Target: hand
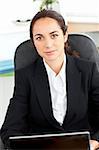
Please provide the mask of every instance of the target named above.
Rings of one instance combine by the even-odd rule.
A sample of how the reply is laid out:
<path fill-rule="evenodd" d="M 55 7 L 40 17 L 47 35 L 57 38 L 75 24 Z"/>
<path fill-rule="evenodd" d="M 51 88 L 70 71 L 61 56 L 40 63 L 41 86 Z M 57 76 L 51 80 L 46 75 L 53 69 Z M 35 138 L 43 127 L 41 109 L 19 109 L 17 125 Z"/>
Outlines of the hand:
<path fill-rule="evenodd" d="M 97 150 L 99 147 L 99 142 L 95 140 L 90 140 L 91 150 Z"/>

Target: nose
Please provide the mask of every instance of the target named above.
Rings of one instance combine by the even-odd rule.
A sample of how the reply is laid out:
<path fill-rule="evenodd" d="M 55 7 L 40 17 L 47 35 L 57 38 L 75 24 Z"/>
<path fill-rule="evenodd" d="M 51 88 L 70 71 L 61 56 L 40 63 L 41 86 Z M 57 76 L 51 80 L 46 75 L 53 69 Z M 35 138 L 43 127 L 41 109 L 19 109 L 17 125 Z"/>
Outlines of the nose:
<path fill-rule="evenodd" d="M 45 40 L 45 46 L 47 49 L 51 48 L 53 44 L 53 40 L 49 38 Z"/>

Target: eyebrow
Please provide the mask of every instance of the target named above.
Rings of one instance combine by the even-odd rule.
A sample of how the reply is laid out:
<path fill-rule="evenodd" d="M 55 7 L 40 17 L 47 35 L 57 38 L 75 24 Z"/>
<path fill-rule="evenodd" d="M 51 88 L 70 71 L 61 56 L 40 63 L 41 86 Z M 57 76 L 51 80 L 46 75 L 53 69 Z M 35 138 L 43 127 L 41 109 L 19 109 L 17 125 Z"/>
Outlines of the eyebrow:
<path fill-rule="evenodd" d="M 49 34 L 52 34 L 57 32 L 59 31 L 54 31 Z"/>
<path fill-rule="evenodd" d="M 34 36 L 42 36 L 44 35 L 37 33 L 39 34 L 35 34 Z M 59 31 L 52 31 L 54 32 L 50 32 L 49 34 L 53 34 Z"/>
<path fill-rule="evenodd" d="M 42 36 L 42 34 L 36 34 L 33 36 Z"/>

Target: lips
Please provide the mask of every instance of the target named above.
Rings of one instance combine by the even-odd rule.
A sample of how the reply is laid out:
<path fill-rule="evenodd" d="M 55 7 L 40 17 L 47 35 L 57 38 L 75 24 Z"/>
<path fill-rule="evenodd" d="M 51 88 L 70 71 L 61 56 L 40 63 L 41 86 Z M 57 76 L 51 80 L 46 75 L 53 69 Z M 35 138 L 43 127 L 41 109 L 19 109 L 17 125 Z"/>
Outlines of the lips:
<path fill-rule="evenodd" d="M 47 54 L 51 54 L 55 52 L 55 50 L 50 51 L 44 52 Z"/>

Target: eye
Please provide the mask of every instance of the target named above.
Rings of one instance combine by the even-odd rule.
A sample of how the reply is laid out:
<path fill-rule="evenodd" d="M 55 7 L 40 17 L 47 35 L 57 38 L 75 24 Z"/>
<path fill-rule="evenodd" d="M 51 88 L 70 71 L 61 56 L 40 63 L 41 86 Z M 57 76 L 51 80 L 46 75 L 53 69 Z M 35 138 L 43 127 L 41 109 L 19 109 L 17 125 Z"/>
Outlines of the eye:
<path fill-rule="evenodd" d="M 41 36 L 34 38 L 39 41 L 43 39 L 42 38 Z"/>
<path fill-rule="evenodd" d="M 55 39 L 60 35 L 56 34 L 52 34 L 51 37 L 53 39 Z"/>

